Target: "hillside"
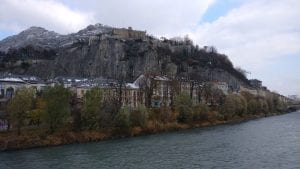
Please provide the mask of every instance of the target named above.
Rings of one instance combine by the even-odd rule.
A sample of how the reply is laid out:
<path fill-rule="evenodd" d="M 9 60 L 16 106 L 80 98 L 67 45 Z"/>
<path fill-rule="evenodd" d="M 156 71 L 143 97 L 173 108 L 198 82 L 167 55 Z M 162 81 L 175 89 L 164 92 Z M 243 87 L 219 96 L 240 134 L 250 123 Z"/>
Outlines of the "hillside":
<path fill-rule="evenodd" d="M 129 28 L 114 28 L 97 24 L 91 25 L 79 32 L 66 35 L 62 35 L 39 27 L 32 27 L 24 31 L 17 35 L 12 36 L 0 41 L 0 72 L 10 72 L 20 74 L 36 75 L 42 78 L 52 78 L 58 76 L 101 77 L 116 79 L 124 79 L 130 82 L 143 73 L 152 73 L 166 75 L 173 77 L 183 77 L 196 80 L 212 80 L 227 81 L 232 87 L 240 83 L 248 84 L 247 78 L 240 72 L 236 70 L 231 62 L 226 55 L 217 53 L 215 49 L 210 47 L 200 48 L 193 44 L 192 40 L 186 39 L 180 40 L 158 39 L 148 35 L 142 31 L 136 31 Z"/>

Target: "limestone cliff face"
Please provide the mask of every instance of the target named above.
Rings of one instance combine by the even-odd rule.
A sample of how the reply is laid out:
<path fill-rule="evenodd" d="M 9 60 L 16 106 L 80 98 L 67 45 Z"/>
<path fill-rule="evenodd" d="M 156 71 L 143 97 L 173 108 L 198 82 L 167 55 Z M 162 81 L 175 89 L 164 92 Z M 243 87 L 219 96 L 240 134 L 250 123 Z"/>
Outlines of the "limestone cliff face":
<path fill-rule="evenodd" d="M 152 73 L 173 76 L 183 76 L 192 79 L 201 79 L 231 81 L 230 83 L 247 83 L 247 79 L 240 73 L 234 69 L 232 64 L 226 56 L 214 52 L 210 52 L 204 49 L 200 49 L 188 41 L 174 41 L 165 39 L 161 40 L 145 35 L 141 32 L 134 33 L 134 30 L 128 29 L 129 33 L 124 29 L 115 32 L 113 28 L 98 24 L 89 26 L 77 33 L 66 35 L 60 35 L 56 33 L 47 31 L 41 28 L 32 28 L 12 37 L 7 38 L 0 42 L 0 71 L 21 74 L 26 74 L 35 75 L 44 78 L 51 78 L 59 76 L 98 77 L 103 77 L 117 79 L 123 79 L 130 82 L 143 73 Z M 126 32 L 122 34 L 118 34 L 118 32 Z"/>
<path fill-rule="evenodd" d="M 158 57 L 157 52 L 149 47 L 145 42 L 135 42 L 135 40 L 123 42 L 119 40 L 108 38 L 109 39 L 95 40 L 89 43 L 82 43 L 74 45 L 71 47 L 59 49 L 57 52 L 57 57 L 53 60 L 47 60 L 46 63 L 51 67 L 48 72 L 40 72 L 40 76 L 54 77 L 55 76 L 69 76 L 92 77 L 103 77 L 119 79 L 119 78 L 132 79 L 145 72 L 160 72 L 161 67 L 161 63 L 159 63 L 157 57 Z M 28 73 L 39 74 L 37 67 L 39 65 L 29 67 L 27 71 Z M 39 67 L 39 69 L 44 69 L 46 68 Z M 130 43 L 135 44 L 132 47 Z"/>

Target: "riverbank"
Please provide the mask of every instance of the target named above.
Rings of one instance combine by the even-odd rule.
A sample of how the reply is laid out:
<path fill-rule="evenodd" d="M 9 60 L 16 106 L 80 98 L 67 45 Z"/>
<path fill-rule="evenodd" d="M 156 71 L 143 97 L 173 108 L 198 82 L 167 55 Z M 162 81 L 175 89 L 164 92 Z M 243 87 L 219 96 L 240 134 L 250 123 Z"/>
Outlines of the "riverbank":
<path fill-rule="evenodd" d="M 242 117 L 236 117 L 226 121 L 222 120 L 218 120 L 201 122 L 195 122 L 190 124 L 172 123 L 163 124 L 159 123 L 151 122 L 143 128 L 139 127 L 135 127 L 126 129 L 115 128 L 111 129 L 91 130 L 76 132 L 64 130 L 51 134 L 47 134 L 47 132 L 40 129 L 38 130 L 26 130 L 18 137 L 15 132 L 0 133 L 0 151 L 4 151 L 19 150 L 25 149 L 42 147 L 55 146 L 69 144 L 74 144 L 92 142 L 113 139 L 121 138 L 138 136 L 150 134 L 154 134 L 163 132 L 176 131 L 185 129 L 196 128 L 200 128 L 218 125 L 225 124 L 229 124 L 243 122 L 250 120 L 266 117 L 263 113 L 259 115 L 250 115 Z M 278 114 L 271 114 L 267 116 L 280 115 Z"/>

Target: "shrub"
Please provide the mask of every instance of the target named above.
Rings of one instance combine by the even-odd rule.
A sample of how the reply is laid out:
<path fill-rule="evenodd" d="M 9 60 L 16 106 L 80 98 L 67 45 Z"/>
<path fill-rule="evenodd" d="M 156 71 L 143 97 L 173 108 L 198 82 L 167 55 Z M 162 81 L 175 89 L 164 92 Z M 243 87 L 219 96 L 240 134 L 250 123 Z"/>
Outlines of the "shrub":
<path fill-rule="evenodd" d="M 176 120 L 175 114 L 172 111 L 170 107 L 163 105 L 159 108 L 154 108 L 150 109 L 149 116 L 149 120 L 156 121 L 162 123 L 166 123 L 171 122 Z"/>
<path fill-rule="evenodd" d="M 43 115 L 43 124 L 45 124 L 49 129 L 52 134 L 58 127 L 59 127 L 63 126 L 67 121 L 68 117 L 70 117 L 70 100 L 71 96 L 70 91 L 62 86 L 56 86 L 54 87 L 48 87 L 43 93 L 42 97 L 45 102 L 46 106 L 46 110 L 44 114 Z"/>
<path fill-rule="evenodd" d="M 223 120 L 224 119 L 223 115 L 222 115 L 216 111 L 212 111 L 207 113 L 208 114 L 207 118 L 207 122 L 208 121 L 212 123 L 216 122 L 218 120 Z"/>
<path fill-rule="evenodd" d="M 20 135 L 22 125 L 23 127 L 25 123 L 25 120 L 29 111 L 30 111 L 33 105 L 34 92 L 33 89 L 23 87 L 25 88 L 18 89 L 15 94 L 9 102 L 8 105 L 7 109 L 9 114 L 9 117 L 15 127 L 16 125 L 18 135 Z"/>
<path fill-rule="evenodd" d="M 241 95 L 237 95 L 237 97 L 235 99 L 236 107 L 235 114 L 239 115 L 240 116 L 244 116 L 247 112 L 247 102 L 245 98 Z"/>
<path fill-rule="evenodd" d="M 208 119 L 209 107 L 205 104 L 198 104 L 200 105 L 196 105 L 194 108 L 194 109 L 193 119 L 196 121 L 200 120 L 201 121 L 206 121 Z"/>
<path fill-rule="evenodd" d="M 262 111 L 261 112 L 265 114 L 268 114 L 269 113 L 269 109 L 267 101 L 264 99 L 262 100 L 261 101 L 261 105 Z"/>
<path fill-rule="evenodd" d="M 257 112 L 257 106 L 258 108 L 257 104 L 258 104 L 256 100 L 255 99 L 251 99 L 248 103 L 248 112 L 252 114 L 256 114 Z"/>
<path fill-rule="evenodd" d="M 148 119 L 148 114 L 147 110 L 145 106 L 139 105 L 137 109 L 133 109 L 130 113 L 130 123 L 132 127 L 142 127 L 146 126 L 146 123 Z"/>
<path fill-rule="evenodd" d="M 83 109 L 82 119 L 83 121 L 83 126 L 88 128 L 89 129 L 95 129 L 97 126 L 101 109 L 103 104 L 103 92 L 101 89 L 97 88 L 92 88 L 91 90 L 87 91 L 85 95 L 84 94 Z"/>
<path fill-rule="evenodd" d="M 232 94 L 231 95 L 227 95 L 225 101 L 224 105 L 222 107 L 222 111 L 221 111 L 223 115 L 224 115 L 226 119 L 230 118 L 235 115 L 243 116 L 247 111 L 247 103 L 244 97 L 240 95 Z"/>
<path fill-rule="evenodd" d="M 121 105 L 117 97 L 112 97 L 104 100 L 103 105 L 100 112 L 99 117 L 99 127 L 103 128 L 107 128 L 114 127 L 115 124 L 114 123 L 115 119 L 121 108 Z"/>
<path fill-rule="evenodd" d="M 175 102 L 175 110 L 179 113 L 177 118 L 178 122 L 186 123 L 192 121 L 193 119 L 192 101 L 189 95 L 185 93 L 180 93 L 180 94 L 176 96 L 174 100 Z"/>
<path fill-rule="evenodd" d="M 116 116 L 115 121 L 115 126 L 121 128 L 126 128 L 130 127 L 130 109 L 128 107 L 125 107 L 121 108 L 121 109 Z"/>

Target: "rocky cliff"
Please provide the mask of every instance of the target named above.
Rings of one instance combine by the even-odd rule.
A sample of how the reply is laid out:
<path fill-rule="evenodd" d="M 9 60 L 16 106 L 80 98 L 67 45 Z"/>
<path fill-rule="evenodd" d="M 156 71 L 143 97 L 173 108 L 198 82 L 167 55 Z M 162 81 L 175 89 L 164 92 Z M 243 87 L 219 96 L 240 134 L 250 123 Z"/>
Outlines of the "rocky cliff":
<path fill-rule="evenodd" d="M 117 79 L 123 78 L 127 81 L 131 81 L 143 73 L 152 73 L 173 76 L 171 77 L 182 76 L 190 79 L 215 80 L 226 81 L 232 83 L 248 83 L 247 78 L 240 72 L 235 69 L 229 59 L 225 55 L 219 54 L 214 50 L 204 48 L 200 48 L 192 43 L 189 39 L 179 40 L 158 39 L 147 35 L 145 32 L 132 30 L 131 28 L 125 29 L 114 28 L 99 24 L 87 26 L 88 27 L 76 33 L 65 35 L 61 35 L 52 31 L 48 31 L 39 27 L 32 27 L 24 31 L 17 35 L 12 36 L 0 41 L 0 72 L 10 72 L 18 74 L 24 74 L 35 75 L 44 78 L 51 78 L 59 76 L 98 77 L 103 77 Z"/>

